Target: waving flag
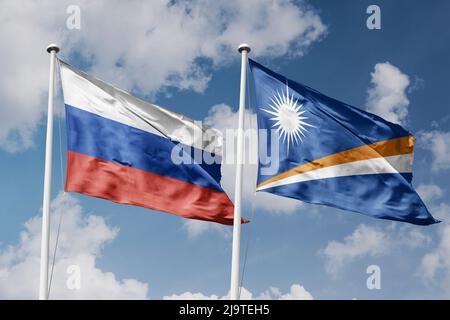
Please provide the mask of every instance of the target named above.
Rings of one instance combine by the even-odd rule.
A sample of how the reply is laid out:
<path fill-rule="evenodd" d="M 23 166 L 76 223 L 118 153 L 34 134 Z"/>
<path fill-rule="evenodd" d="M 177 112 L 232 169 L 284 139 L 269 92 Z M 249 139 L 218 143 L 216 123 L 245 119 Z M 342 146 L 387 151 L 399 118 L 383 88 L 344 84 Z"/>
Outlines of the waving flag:
<path fill-rule="evenodd" d="M 63 89 L 66 114 L 68 143 L 66 191 L 76 192 L 125 204 L 135 205 L 175 214 L 183 217 L 217 222 L 225 224 L 233 224 L 233 205 L 220 186 L 220 157 L 222 150 L 222 141 L 218 131 L 203 126 L 186 117 L 137 98 L 123 91 L 90 76 L 60 61 L 61 77 Z"/>
<path fill-rule="evenodd" d="M 258 128 L 266 130 L 268 136 L 266 141 L 278 141 L 278 149 L 272 144 L 260 144 L 260 154 L 269 155 L 273 152 L 277 154 L 278 163 L 273 170 L 275 164 L 260 160 L 258 172 L 257 190 L 297 199 L 310 203 L 326 205 L 369 215 L 377 218 L 402 221 L 422 225 L 432 224 L 438 222 L 431 215 L 411 185 L 414 138 L 410 133 L 397 124 L 391 123 L 379 117 L 326 96 L 313 89 L 292 81 L 250 60 L 250 66 L 255 86 Z"/>

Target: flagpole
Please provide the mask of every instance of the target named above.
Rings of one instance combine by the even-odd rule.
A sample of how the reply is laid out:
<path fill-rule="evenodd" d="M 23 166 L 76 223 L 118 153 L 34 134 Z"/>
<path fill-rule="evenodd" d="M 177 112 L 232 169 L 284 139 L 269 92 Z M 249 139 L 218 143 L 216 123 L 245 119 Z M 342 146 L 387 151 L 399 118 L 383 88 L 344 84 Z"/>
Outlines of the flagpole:
<path fill-rule="evenodd" d="M 59 47 L 54 44 L 51 44 L 47 47 L 47 51 L 50 55 L 50 75 L 49 80 L 48 103 L 47 125 L 46 140 L 45 163 L 44 183 L 43 202 L 42 212 L 43 210 L 42 222 L 41 249 L 40 270 L 39 300 L 48 300 L 48 268 L 49 246 L 50 211 L 51 188 L 52 170 L 52 155 L 53 133 L 53 108 L 54 98 L 55 76 L 55 71 L 56 53 L 59 52 Z"/>
<path fill-rule="evenodd" d="M 239 300 L 239 296 L 240 252 L 241 211 L 242 191 L 242 178 L 244 154 L 243 146 L 244 132 L 244 118 L 245 106 L 246 84 L 247 56 L 251 49 L 247 44 L 241 44 L 238 48 L 238 50 L 241 54 L 241 70 L 240 89 L 239 112 L 237 140 L 236 172 L 235 189 L 234 213 L 233 230 L 232 253 L 231 279 L 230 294 L 230 300 Z"/>

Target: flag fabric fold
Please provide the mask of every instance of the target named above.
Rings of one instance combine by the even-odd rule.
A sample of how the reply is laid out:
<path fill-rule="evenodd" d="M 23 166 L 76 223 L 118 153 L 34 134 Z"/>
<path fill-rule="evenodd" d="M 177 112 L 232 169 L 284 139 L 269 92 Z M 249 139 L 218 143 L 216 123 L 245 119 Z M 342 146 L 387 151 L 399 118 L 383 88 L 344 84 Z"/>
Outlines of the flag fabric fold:
<path fill-rule="evenodd" d="M 258 129 L 266 132 L 268 142 L 275 136 L 274 141 L 278 141 L 278 149 L 269 144 L 259 143 L 259 154 L 270 155 L 278 160 L 277 169 L 272 172 L 265 170 L 274 164 L 259 160 L 257 191 L 263 191 L 312 203 L 325 205 L 356 212 L 383 219 L 402 221 L 420 225 L 426 225 L 438 222 L 429 212 L 412 186 L 412 169 L 414 145 L 414 137 L 399 125 L 387 121 L 379 117 L 326 96 L 315 90 L 286 78 L 253 61 L 249 62 L 255 90 Z"/>
<path fill-rule="evenodd" d="M 182 217 L 216 222 L 226 224 L 233 224 L 233 204 L 220 186 L 222 141 L 219 131 L 204 126 L 187 117 L 142 100 L 78 70 L 60 60 L 61 77 L 65 106 L 67 130 L 67 170 L 65 190 L 105 199 L 120 203 L 140 206 L 151 209 L 175 214 Z"/>

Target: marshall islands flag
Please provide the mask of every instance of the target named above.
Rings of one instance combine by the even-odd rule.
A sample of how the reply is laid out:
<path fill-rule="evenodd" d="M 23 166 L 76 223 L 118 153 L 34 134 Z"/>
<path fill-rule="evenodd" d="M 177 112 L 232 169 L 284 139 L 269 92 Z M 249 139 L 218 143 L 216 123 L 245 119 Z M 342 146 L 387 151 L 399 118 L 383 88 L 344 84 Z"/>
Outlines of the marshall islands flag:
<path fill-rule="evenodd" d="M 233 224 L 233 204 L 220 186 L 222 141 L 219 131 L 208 128 L 186 117 L 137 98 L 100 80 L 94 78 L 60 61 L 60 66 L 66 116 L 68 146 L 66 183 L 65 190 L 105 199 L 120 203 L 141 206 L 151 209 L 175 214 L 182 217 L 218 222 L 224 224 Z"/>
<path fill-rule="evenodd" d="M 427 225 L 439 222 L 433 218 L 411 185 L 414 137 L 399 125 L 387 121 L 379 117 L 326 96 L 315 90 L 290 80 L 250 60 L 250 66 L 254 83 L 256 98 L 257 120 L 260 132 L 259 145 L 260 158 L 258 172 L 257 191 L 263 191 L 312 203 L 325 205 L 369 215 L 377 218 L 402 221 L 420 225 Z M 269 135 L 264 140 L 272 143 L 261 143 L 261 129 Z M 272 163 L 260 160 L 262 154 L 271 156 Z M 274 167 L 274 157 L 277 162 Z"/>

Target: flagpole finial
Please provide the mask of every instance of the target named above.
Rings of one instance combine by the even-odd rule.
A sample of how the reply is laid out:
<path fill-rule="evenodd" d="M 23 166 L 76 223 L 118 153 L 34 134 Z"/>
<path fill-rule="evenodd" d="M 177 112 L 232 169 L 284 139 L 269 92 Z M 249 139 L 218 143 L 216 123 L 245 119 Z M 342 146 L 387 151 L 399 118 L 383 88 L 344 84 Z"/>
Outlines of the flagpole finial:
<path fill-rule="evenodd" d="M 48 53 L 51 53 L 53 50 L 56 54 L 57 53 L 61 50 L 60 49 L 56 44 L 50 44 L 46 49 Z"/>
<path fill-rule="evenodd" d="M 240 44 L 238 48 L 238 50 L 241 54 L 243 52 L 241 51 L 246 51 L 247 53 L 251 51 L 251 49 L 249 45 L 245 43 L 241 44 Z"/>

